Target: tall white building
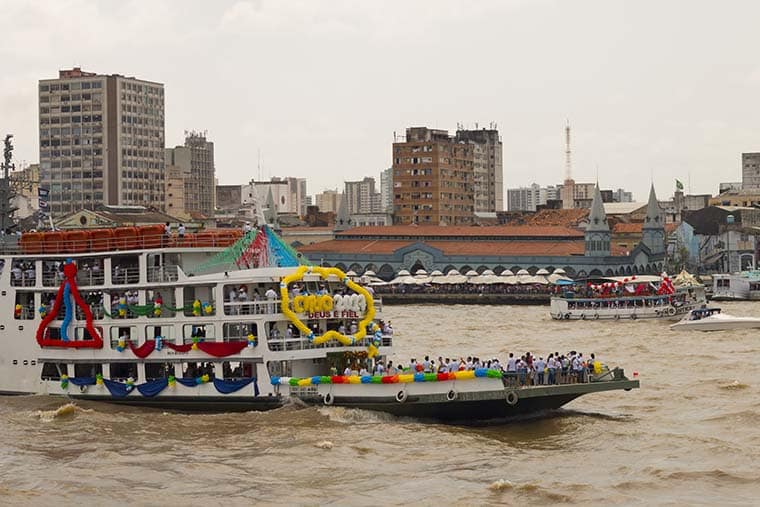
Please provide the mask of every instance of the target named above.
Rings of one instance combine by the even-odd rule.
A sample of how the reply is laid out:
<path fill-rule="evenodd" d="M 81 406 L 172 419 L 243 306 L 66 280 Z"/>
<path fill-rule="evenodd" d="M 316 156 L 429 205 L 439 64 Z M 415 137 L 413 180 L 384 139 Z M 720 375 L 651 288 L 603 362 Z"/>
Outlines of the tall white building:
<path fill-rule="evenodd" d="M 349 181 L 345 182 L 345 193 L 347 205 L 347 211 L 348 215 L 352 215 L 360 213 L 383 213 L 382 205 L 381 194 L 375 191 L 375 179 L 371 177 L 366 177 L 359 181 Z"/>
<path fill-rule="evenodd" d="M 392 167 L 381 172 L 380 181 L 380 195 L 382 210 L 385 212 L 391 212 L 393 207 L 393 170 Z"/>
<path fill-rule="evenodd" d="M 59 215 L 86 208 L 92 209 L 98 204 L 121 205 L 143 205 L 165 210 L 164 145 L 164 84 L 114 74 L 104 75 L 84 71 L 76 67 L 68 70 L 61 70 L 57 79 L 42 79 L 38 84 L 40 180 L 42 187 L 49 189 L 50 210 L 53 215 Z"/>
<path fill-rule="evenodd" d="M 556 200 L 560 198 L 560 192 L 559 188 L 554 186 L 542 187 L 535 183 L 528 187 L 523 187 L 512 189 L 508 189 L 508 211 L 535 211 L 538 206 L 546 204 L 548 200 Z"/>

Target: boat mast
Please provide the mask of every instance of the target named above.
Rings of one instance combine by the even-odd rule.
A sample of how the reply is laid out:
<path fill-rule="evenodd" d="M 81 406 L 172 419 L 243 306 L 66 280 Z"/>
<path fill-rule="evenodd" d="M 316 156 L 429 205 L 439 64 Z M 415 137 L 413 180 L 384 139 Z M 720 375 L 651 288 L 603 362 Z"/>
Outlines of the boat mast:
<path fill-rule="evenodd" d="M 4 161 L 2 165 L 2 169 L 0 183 L 0 230 L 4 231 L 8 233 L 17 226 L 12 216 L 17 209 L 11 202 L 16 195 L 11 185 L 10 174 L 16 167 L 12 162 L 12 158 L 13 146 L 11 141 L 13 134 L 7 134 L 4 141 Z"/>

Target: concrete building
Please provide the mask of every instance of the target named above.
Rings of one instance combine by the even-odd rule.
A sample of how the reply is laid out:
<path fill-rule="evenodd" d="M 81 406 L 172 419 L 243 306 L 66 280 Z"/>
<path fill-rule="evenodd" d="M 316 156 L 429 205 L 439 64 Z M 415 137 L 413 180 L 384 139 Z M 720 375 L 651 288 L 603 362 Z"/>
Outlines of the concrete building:
<path fill-rule="evenodd" d="M 348 206 L 347 211 L 349 215 L 361 213 L 382 213 L 383 209 L 381 197 L 380 193 L 376 191 L 375 184 L 375 179 L 371 177 L 366 177 L 359 181 L 345 181 L 344 193 Z"/>
<path fill-rule="evenodd" d="M 566 179 L 563 184 L 559 186 L 560 198 L 562 201 L 564 209 L 579 208 L 590 208 L 592 203 L 596 185 L 592 183 L 577 183 L 572 179 Z"/>
<path fill-rule="evenodd" d="M 504 204 L 503 155 L 503 146 L 498 132 L 495 128 L 483 129 L 477 130 L 457 130 L 455 139 L 459 142 L 463 141 L 476 144 L 473 155 L 473 176 L 474 208 L 475 212 L 495 212 L 504 211 Z"/>
<path fill-rule="evenodd" d="M 165 171 L 166 197 L 166 212 L 179 218 L 187 218 L 185 203 L 185 180 L 183 168 L 172 164 L 165 164 Z"/>
<path fill-rule="evenodd" d="M 393 205 L 393 168 L 391 167 L 381 172 L 380 181 L 380 191 L 382 211 L 388 213 L 392 213 Z"/>
<path fill-rule="evenodd" d="M 474 148 L 473 144 L 457 141 L 444 130 L 436 130 L 423 127 L 415 127 L 406 129 L 406 138 L 404 142 L 394 142 L 393 147 L 393 184 L 394 188 L 393 211 L 395 224 L 462 225 L 471 225 L 474 219 L 474 189 L 473 184 Z"/>
<path fill-rule="evenodd" d="M 84 71 L 76 67 L 69 70 L 61 70 L 57 79 L 39 80 L 39 132 L 40 180 L 43 187 L 50 190 L 50 210 L 53 215 L 60 215 L 84 208 L 93 209 L 97 204 L 120 205 L 142 205 L 165 209 L 164 142 L 164 84 L 114 74 L 104 75 Z"/>
<path fill-rule="evenodd" d="M 554 186 L 542 187 L 535 183 L 530 186 L 511 189 L 508 189 L 508 211 L 536 211 L 538 206 L 546 205 L 548 200 L 555 200 L 559 199 L 559 188 Z"/>
<path fill-rule="evenodd" d="M 207 217 L 213 216 L 216 204 L 216 194 L 214 156 L 214 144 L 208 141 L 205 133 L 186 132 L 185 145 L 164 149 L 167 184 L 168 185 L 170 176 L 174 185 L 172 192 L 175 197 L 179 194 L 178 187 L 180 183 L 177 178 L 182 178 L 184 204 L 180 211 L 184 213 L 199 213 Z M 173 203 L 176 211 L 178 203 Z"/>
<path fill-rule="evenodd" d="M 742 153 L 742 190 L 760 190 L 760 153 Z"/>
<path fill-rule="evenodd" d="M 628 192 L 621 188 L 620 188 L 613 192 L 613 202 L 621 202 L 619 203 L 633 202 L 633 197 L 632 192 Z"/>
<path fill-rule="evenodd" d="M 335 190 L 327 190 L 315 195 L 315 202 L 320 212 L 330 212 L 337 213 L 343 194 Z"/>
<path fill-rule="evenodd" d="M 224 211 L 237 211 L 243 204 L 243 193 L 244 185 L 216 185 L 216 198 L 217 208 Z"/>

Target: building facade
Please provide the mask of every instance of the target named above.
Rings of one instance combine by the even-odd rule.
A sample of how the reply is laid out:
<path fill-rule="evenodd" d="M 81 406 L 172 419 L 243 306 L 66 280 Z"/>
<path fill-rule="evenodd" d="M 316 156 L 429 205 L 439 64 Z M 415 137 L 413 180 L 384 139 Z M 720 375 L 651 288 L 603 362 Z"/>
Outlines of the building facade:
<path fill-rule="evenodd" d="M 524 187 L 508 189 L 508 211 L 536 211 L 538 206 L 546 205 L 548 200 L 555 200 L 559 199 L 559 188 L 554 186 L 542 187 L 535 183 L 528 187 Z"/>
<path fill-rule="evenodd" d="M 315 203 L 321 212 L 330 212 L 337 213 L 343 194 L 335 190 L 327 190 L 315 195 Z"/>
<path fill-rule="evenodd" d="M 503 151 L 503 146 L 498 131 L 494 128 L 484 129 L 468 130 L 461 129 L 457 130 L 455 138 L 457 142 L 466 142 L 474 144 L 473 161 L 474 212 L 493 212 L 504 211 Z"/>
<path fill-rule="evenodd" d="M 50 211 L 54 216 L 85 208 L 93 209 L 97 204 L 120 205 L 142 205 L 165 209 L 164 140 L 164 84 L 118 75 L 103 75 L 74 69 L 61 70 L 57 79 L 40 80 L 38 84 L 40 180 L 42 187 L 50 190 Z"/>
<path fill-rule="evenodd" d="M 344 185 L 344 193 L 348 207 L 347 211 L 349 215 L 361 213 L 383 213 L 381 197 L 380 193 L 376 191 L 375 183 L 375 179 L 371 177 L 366 177 L 359 181 L 346 181 Z"/>
<path fill-rule="evenodd" d="M 393 206 L 394 224 L 459 225 L 471 225 L 474 219 L 474 189 L 473 184 L 474 148 L 472 144 L 457 141 L 444 130 L 435 130 L 424 127 L 415 127 L 406 129 L 406 138 L 404 142 L 394 142 L 393 147 Z"/>
<path fill-rule="evenodd" d="M 184 213 L 196 212 L 208 217 L 213 216 L 216 204 L 215 168 L 214 163 L 214 144 L 208 141 L 205 133 L 186 132 L 185 145 L 164 149 L 167 184 L 168 187 L 170 176 L 172 180 L 172 193 L 175 199 L 179 192 L 178 187 L 181 183 L 175 179 L 181 176 L 183 189 L 183 207 L 180 211 Z M 178 203 L 174 203 L 175 211 Z"/>
<path fill-rule="evenodd" d="M 393 168 L 391 167 L 381 172 L 380 181 L 380 189 L 382 212 L 391 213 L 393 208 Z"/>
<path fill-rule="evenodd" d="M 742 153 L 742 189 L 747 190 L 760 190 L 760 153 Z"/>

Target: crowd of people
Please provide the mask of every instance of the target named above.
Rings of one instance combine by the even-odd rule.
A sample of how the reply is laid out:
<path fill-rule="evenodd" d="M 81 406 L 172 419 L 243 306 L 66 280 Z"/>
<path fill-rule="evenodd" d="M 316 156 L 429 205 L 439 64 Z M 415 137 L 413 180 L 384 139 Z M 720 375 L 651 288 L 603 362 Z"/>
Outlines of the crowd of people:
<path fill-rule="evenodd" d="M 406 364 L 371 360 L 357 361 L 347 364 L 341 374 L 348 376 L 353 375 L 389 375 L 423 373 L 448 373 L 460 371 L 475 370 L 483 368 L 501 371 L 506 383 L 517 386 L 550 385 L 587 382 L 590 375 L 600 366 L 594 353 L 586 357 L 581 353 L 573 350 L 565 354 L 549 353 L 546 358 L 527 352 L 519 357 L 509 352 L 507 361 L 503 363 L 496 357 L 484 360 L 476 356 L 454 358 L 439 356 L 436 360 L 426 356 L 420 361 L 413 358 Z M 337 368 L 332 372 L 337 375 Z"/>
<path fill-rule="evenodd" d="M 413 294 L 553 294 L 557 292 L 557 286 L 544 284 L 518 284 L 514 285 L 506 284 L 483 284 L 462 283 L 458 284 L 432 284 L 410 285 L 403 284 L 397 285 L 380 285 L 375 287 L 377 294 Z"/>

